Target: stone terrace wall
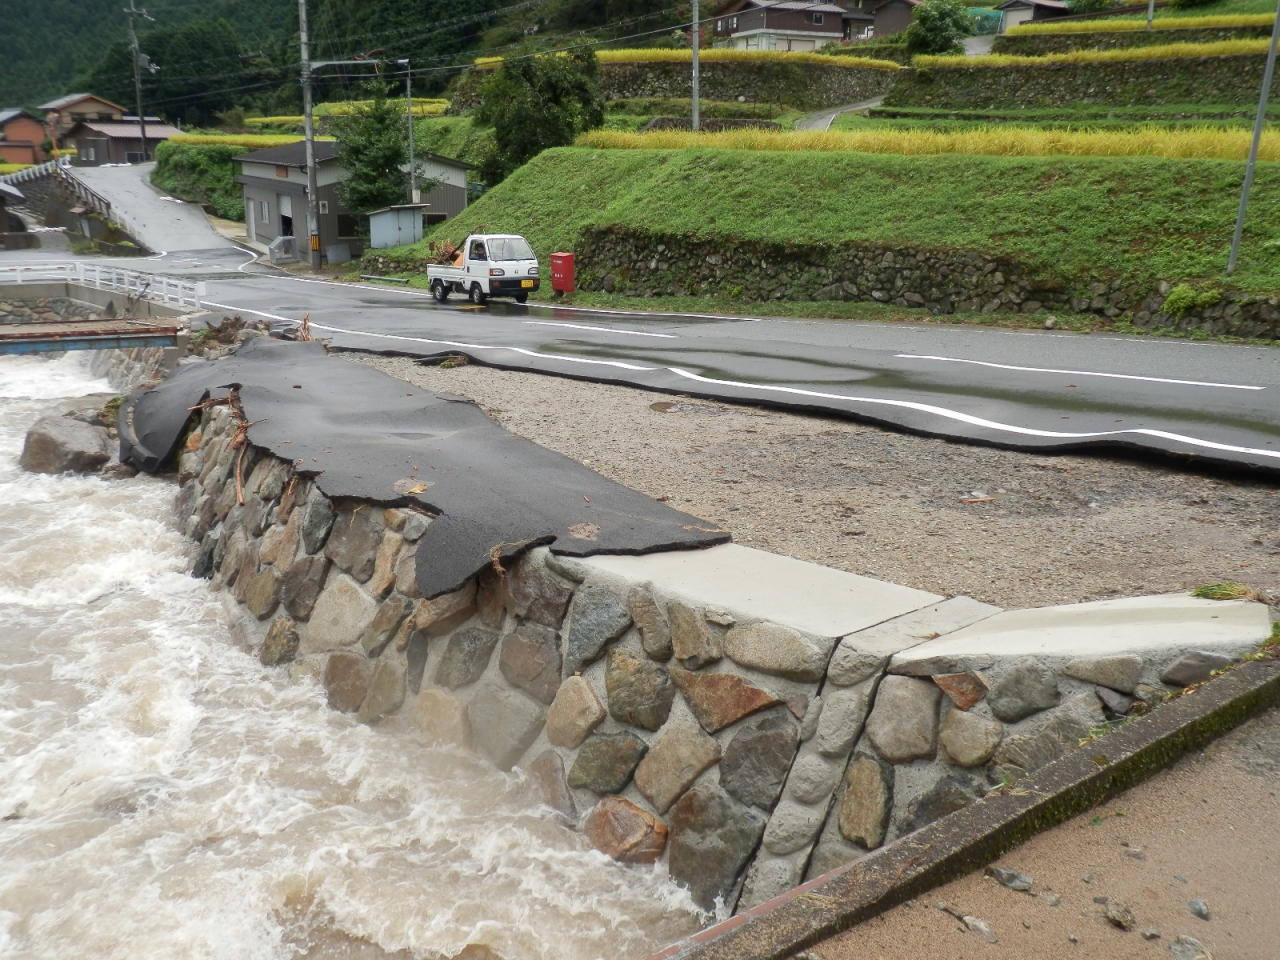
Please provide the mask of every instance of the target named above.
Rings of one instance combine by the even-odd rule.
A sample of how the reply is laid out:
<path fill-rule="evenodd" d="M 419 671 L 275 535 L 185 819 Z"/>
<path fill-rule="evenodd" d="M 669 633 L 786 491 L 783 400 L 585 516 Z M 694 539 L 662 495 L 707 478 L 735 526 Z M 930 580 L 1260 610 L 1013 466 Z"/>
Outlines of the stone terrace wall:
<path fill-rule="evenodd" d="M 633 575 L 654 558 L 567 560 L 538 548 L 506 571 L 489 570 L 452 594 L 425 600 L 414 577 L 417 545 L 433 518 L 417 510 L 327 499 L 291 465 L 246 446 L 242 466 L 244 504 L 237 503 L 235 425 L 226 406 L 205 409 L 180 458 L 177 519 L 199 547 L 193 573 L 230 592 L 244 611 L 247 637 L 262 662 L 323 684 L 330 706 L 365 722 L 416 731 L 424 742 L 474 748 L 503 770 L 518 768 L 530 779 L 530 797 L 579 827 L 594 846 L 625 863 L 663 863 L 703 906 L 748 907 L 965 805 L 1004 779 L 1049 763 L 1105 720 L 1164 689 L 1154 679 L 1170 658 L 1115 657 L 1058 664 L 1039 659 L 942 658 L 902 660 L 902 651 L 994 615 L 998 609 L 963 597 L 949 600 L 887 584 L 875 585 L 881 601 L 844 637 L 777 622 L 676 592 L 669 579 Z M 727 563 L 770 555 L 724 545 L 712 549 Z M 866 580 L 804 564 L 803 576 Z"/>
<path fill-rule="evenodd" d="M 837 64 L 747 61 L 729 62 L 703 61 L 700 65 L 700 96 L 708 100 L 783 104 L 803 109 L 816 109 L 863 101 L 886 94 L 899 71 L 841 66 Z M 640 98 L 687 98 L 691 96 L 690 64 L 680 62 L 600 63 L 598 82 L 599 94 L 607 101 Z M 450 114 L 466 113 L 479 104 L 479 88 L 489 71 L 471 70 L 464 73 L 451 94 Z"/>
<path fill-rule="evenodd" d="M 30 323 L 39 322 L 55 322 L 63 320 L 97 320 L 103 318 L 102 308 L 78 302 L 65 297 L 39 298 L 22 298 L 6 296 L 4 287 L 0 287 L 0 324 Z"/>
<path fill-rule="evenodd" d="M 1245 105 L 1256 102 L 1266 60 L 1260 55 L 1109 62 L 1065 63 L 1008 67 L 967 66 L 899 71 L 885 100 L 885 107 L 913 106 L 958 109 L 1003 109 L 1033 107 L 1058 107 L 1065 103 L 1118 106 L 1196 103 Z M 1280 76 L 1273 85 L 1273 96 L 1280 83 Z"/>
<path fill-rule="evenodd" d="M 1044 34 L 1016 34 L 995 36 L 992 53 L 1034 56 L 1092 49 L 1123 49 L 1179 43 L 1210 43 L 1228 40 L 1266 38 L 1271 32 L 1269 27 L 1245 27 L 1220 29 L 1170 30 Z"/>
<path fill-rule="evenodd" d="M 1028 312 L 1071 309 L 1072 300 L 1083 301 L 1085 310 L 1120 312 L 1123 305 L 1137 301 L 1143 292 L 1140 287 L 1107 283 L 1097 291 L 1069 289 L 1062 280 L 1037 275 L 1007 257 L 989 257 L 975 251 L 871 247 L 853 244 L 796 246 L 727 239 L 658 235 L 620 228 L 588 228 L 579 243 L 578 284 L 583 290 L 600 290 L 638 296 L 716 294 L 757 301 L 789 299 L 872 301 L 907 307 L 925 307 L 938 314 L 961 312 Z"/>

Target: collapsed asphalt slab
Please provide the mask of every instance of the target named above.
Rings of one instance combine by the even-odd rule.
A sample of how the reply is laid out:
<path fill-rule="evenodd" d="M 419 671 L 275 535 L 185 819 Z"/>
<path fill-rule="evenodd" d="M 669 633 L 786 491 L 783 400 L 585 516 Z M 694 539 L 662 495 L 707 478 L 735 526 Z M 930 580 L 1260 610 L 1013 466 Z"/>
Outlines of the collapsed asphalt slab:
<path fill-rule="evenodd" d="M 888 909 L 979 868 L 1038 833 L 1053 827 L 1146 779 L 1260 713 L 1280 704 L 1280 659 L 1270 658 L 1243 664 L 1101 738 L 1087 744 L 1005 788 L 865 856 L 651 956 L 648 960 L 785 960 Z"/>
<path fill-rule="evenodd" d="M 597 474 L 577 462 L 507 432 L 467 399 L 422 391 L 372 369 L 329 356 L 322 345 L 255 338 L 229 358 L 183 365 L 159 387 L 133 394 L 120 408 L 121 460 L 153 474 L 173 458 L 193 415 L 190 409 L 210 398 L 225 398 L 235 388 L 245 416 L 249 442 L 292 464 L 299 474 L 311 478 L 327 497 L 418 507 L 434 515 L 417 556 L 417 582 L 427 599 L 452 591 L 482 569 L 545 543 L 554 553 L 577 557 L 700 548 L 729 541 L 731 535 Z"/>

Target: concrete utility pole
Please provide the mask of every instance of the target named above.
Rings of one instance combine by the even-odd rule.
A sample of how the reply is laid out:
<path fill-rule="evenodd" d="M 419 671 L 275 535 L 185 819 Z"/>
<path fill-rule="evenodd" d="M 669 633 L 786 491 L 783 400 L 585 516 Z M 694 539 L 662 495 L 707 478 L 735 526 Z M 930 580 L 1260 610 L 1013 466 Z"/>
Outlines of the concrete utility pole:
<path fill-rule="evenodd" d="M 1154 8 L 1155 0 L 1148 0 L 1148 4 L 1146 22 L 1146 31 L 1152 31 L 1152 22 L 1154 14 Z"/>
<path fill-rule="evenodd" d="M 130 7 L 123 10 L 127 17 L 131 51 L 133 63 L 133 72 L 140 138 L 140 147 L 143 163 L 148 160 L 145 118 L 143 108 L 140 71 L 142 66 L 143 57 L 141 53 L 135 27 L 135 18 L 140 15 L 145 19 L 154 20 L 145 11 L 136 9 L 134 0 L 130 0 Z M 154 72 L 155 68 L 148 61 L 147 66 Z"/>
<path fill-rule="evenodd" d="M 700 129 L 700 90 L 699 57 L 700 31 L 699 0 L 692 0 L 692 11 L 693 27 L 691 37 L 692 67 L 692 105 L 691 124 L 692 130 L 696 132 Z"/>
<path fill-rule="evenodd" d="M 1252 138 L 1228 262 L 1227 271 L 1228 275 L 1234 273 L 1237 261 L 1261 136 L 1264 128 L 1268 101 L 1273 79 L 1278 47 L 1280 43 L 1280 2 L 1278 2 L 1277 13 L 1272 32 Z"/>
<path fill-rule="evenodd" d="M 409 200 L 411 204 L 417 202 L 415 195 L 416 189 L 416 178 L 414 162 L 414 130 L 413 107 L 411 91 L 411 68 L 409 59 L 401 59 L 396 62 L 406 67 L 406 99 L 408 130 L 409 191 Z"/>
<path fill-rule="evenodd" d="M 315 155 L 311 65 L 309 53 L 306 0 L 298 0 L 300 39 L 301 78 L 303 95 L 305 146 L 307 177 L 307 213 L 309 265 L 312 271 L 317 272 L 321 269 L 321 256 L 318 223 L 318 191 Z"/>

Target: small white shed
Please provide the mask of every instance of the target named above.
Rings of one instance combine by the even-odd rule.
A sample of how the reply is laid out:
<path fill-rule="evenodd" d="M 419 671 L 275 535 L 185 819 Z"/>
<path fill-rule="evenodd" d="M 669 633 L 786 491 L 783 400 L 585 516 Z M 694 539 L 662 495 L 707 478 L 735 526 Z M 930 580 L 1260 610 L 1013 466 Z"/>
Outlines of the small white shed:
<path fill-rule="evenodd" d="M 368 213 L 370 228 L 370 246 L 374 249 L 388 248 L 410 244 L 420 240 L 423 235 L 424 212 L 430 207 L 428 203 L 395 205 Z"/>

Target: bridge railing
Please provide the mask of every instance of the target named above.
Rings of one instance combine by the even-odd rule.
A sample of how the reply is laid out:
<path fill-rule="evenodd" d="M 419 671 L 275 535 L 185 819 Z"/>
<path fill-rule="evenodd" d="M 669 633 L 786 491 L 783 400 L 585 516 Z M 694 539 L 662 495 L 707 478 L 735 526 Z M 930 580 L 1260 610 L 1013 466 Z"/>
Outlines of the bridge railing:
<path fill-rule="evenodd" d="M 174 306 L 202 309 L 206 290 L 204 282 L 184 280 L 159 274 L 150 274 L 101 264 L 82 262 L 53 262 L 22 265 L 0 266 L 0 284 L 51 282 L 77 283 L 97 289 L 105 289 L 123 293 L 133 298 L 146 299 Z"/>

